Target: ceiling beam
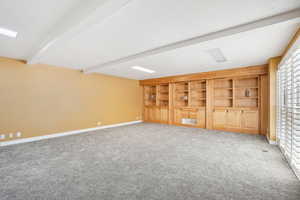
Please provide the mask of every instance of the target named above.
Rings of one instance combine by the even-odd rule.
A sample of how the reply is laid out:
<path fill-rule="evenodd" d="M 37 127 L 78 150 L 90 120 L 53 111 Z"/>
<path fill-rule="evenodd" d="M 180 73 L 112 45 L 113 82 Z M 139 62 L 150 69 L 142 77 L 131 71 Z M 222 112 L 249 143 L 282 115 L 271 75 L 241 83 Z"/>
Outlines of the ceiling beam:
<path fill-rule="evenodd" d="M 248 23 L 232 27 L 215 32 L 210 33 L 203 35 L 198 36 L 173 43 L 161 46 L 141 52 L 131 55 L 107 62 L 98 64 L 94 66 L 89 67 L 81 70 L 85 73 L 92 73 L 97 71 L 98 69 L 115 65 L 138 59 L 149 56 L 154 55 L 172 50 L 197 44 L 216 39 L 248 31 L 279 23 L 290 20 L 300 17 L 300 9 L 296 9 L 291 11 L 262 19 Z"/>
<path fill-rule="evenodd" d="M 39 58 L 51 47 L 57 43 L 66 39 L 69 39 L 91 27 L 92 26 L 97 25 L 101 23 L 112 16 L 117 12 L 127 5 L 131 0 L 92 0 L 88 1 L 80 1 L 79 4 L 75 5 L 72 10 L 64 15 L 60 21 L 56 24 L 51 29 L 45 38 L 37 45 L 34 48 L 28 57 L 27 62 L 29 64 L 35 64 L 39 62 Z"/>

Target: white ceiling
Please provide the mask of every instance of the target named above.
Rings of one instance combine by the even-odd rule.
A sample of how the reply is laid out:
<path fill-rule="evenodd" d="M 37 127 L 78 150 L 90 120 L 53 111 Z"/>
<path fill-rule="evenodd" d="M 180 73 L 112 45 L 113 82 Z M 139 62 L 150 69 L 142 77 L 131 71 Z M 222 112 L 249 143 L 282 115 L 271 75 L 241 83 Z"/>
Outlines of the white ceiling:
<path fill-rule="evenodd" d="M 22 59 L 27 59 L 28 54 L 31 50 L 37 43 L 45 38 L 51 28 L 53 28 L 57 21 L 61 20 L 61 19 L 66 12 L 70 12 L 76 3 L 80 2 L 80 0 L 49 0 L 45 1 L 35 0 L 28 0 L 24 1 L 16 0 L 0 0 L 0 26 L 6 28 L 14 30 L 19 33 L 17 39 L 8 38 L 4 36 L 0 35 L 0 56 Z M 59 4 L 61 6 L 56 6 Z"/>
<path fill-rule="evenodd" d="M 300 7 L 300 0 L 253 0 L 249 1 L 231 0 L 224 1 L 214 0 L 187 0 L 183 1 L 165 0 L 88 0 L 84 1 L 76 0 L 28 0 L 24 1 L 14 0 L 0 0 L 0 26 L 19 31 L 18 39 L 13 39 L 0 36 L 0 56 L 22 59 L 42 63 L 78 69 L 84 69 L 122 58 L 164 45 L 193 37 L 199 36 L 265 18 L 295 9 Z M 229 68 L 266 63 L 268 58 L 279 55 L 295 31 L 299 27 L 300 17 L 260 28 L 216 39 L 158 54 L 137 59 L 107 67 L 99 67 L 96 72 L 136 79 L 140 79 Z M 205 51 L 212 48 L 220 48 L 226 57 L 228 61 L 224 63 L 216 63 Z M 136 65 L 156 70 L 155 74 L 148 74 L 130 69 Z"/>
<path fill-rule="evenodd" d="M 96 72 L 135 79 L 142 79 L 155 78 L 165 76 L 184 74 L 201 72 L 225 69 L 247 66 L 266 64 L 269 58 L 280 55 L 283 51 L 290 39 L 300 25 L 300 19 L 290 21 L 243 33 L 206 42 L 199 44 L 170 51 L 156 55 L 134 60 L 114 66 L 100 68 Z M 207 52 L 208 49 L 220 48 L 227 60 L 225 63 L 217 63 Z M 153 75 L 132 69 L 130 68 L 136 65 L 157 71 Z"/>

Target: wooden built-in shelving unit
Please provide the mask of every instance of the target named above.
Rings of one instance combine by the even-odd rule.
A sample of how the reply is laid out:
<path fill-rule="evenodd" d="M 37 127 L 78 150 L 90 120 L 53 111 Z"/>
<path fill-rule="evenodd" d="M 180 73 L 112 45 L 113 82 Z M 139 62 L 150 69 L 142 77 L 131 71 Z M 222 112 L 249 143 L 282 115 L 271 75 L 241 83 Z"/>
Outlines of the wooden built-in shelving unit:
<path fill-rule="evenodd" d="M 222 130 L 246 132 L 251 133 L 258 133 L 260 124 L 259 125 L 260 99 L 259 76 L 254 76 L 250 77 L 236 77 L 229 79 L 218 79 L 214 80 L 214 99 L 213 122 L 213 128 Z"/>
<path fill-rule="evenodd" d="M 156 86 L 145 86 L 144 89 L 144 103 L 145 101 L 144 105 L 147 106 L 155 106 L 156 104 Z"/>
<path fill-rule="evenodd" d="M 189 106 L 194 107 L 206 107 L 206 82 L 205 80 L 202 80 L 198 81 L 191 81 L 189 84 L 190 88 L 189 86 L 190 91 L 189 96 L 190 100 L 189 102 Z"/>
<path fill-rule="evenodd" d="M 148 121 L 204 128 L 247 133 L 262 133 L 260 127 L 262 122 L 260 120 L 261 114 L 266 108 L 265 103 L 261 105 L 263 93 L 267 93 L 267 87 L 261 85 L 267 85 L 267 71 L 266 66 L 257 66 L 231 70 L 201 73 L 197 74 L 146 80 L 140 82 L 144 88 L 144 120 Z"/>
<path fill-rule="evenodd" d="M 169 85 L 167 84 L 163 84 L 165 85 L 159 85 L 158 88 L 158 102 L 159 106 L 168 107 L 169 105 Z"/>
<path fill-rule="evenodd" d="M 235 80 L 235 86 L 236 84 L 235 93 L 235 103 L 236 107 L 251 107 L 258 108 L 259 104 L 259 77 L 254 77 L 250 78 L 240 78 Z"/>
<path fill-rule="evenodd" d="M 232 79 L 220 79 L 214 80 L 214 106 L 217 107 L 250 107 L 257 108 L 259 105 L 259 77 L 248 77 L 244 78 L 240 77 L 242 78 Z"/>
<path fill-rule="evenodd" d="M 175 107 L 188 107 L 189 101 L 189 82 L 178 82 L 180 83 L 175 83 L 175 87 L 174 96 L 175 96 L 174 101 Z"/>
<path fill-rule="evenodd" d="M 160 85 L 155 85 L 145 86 L 144 89 L 144 119 L 145 121 L 156 122 L 165 123 L 169 123 L 169 98 L 170 100 L 169 91 L 169 84 L 158 84 Z"/>
<path fill-rule="evenodd" d="M 231 79 L 217 79 L 215 80 L 214 81 L 214 107 L 232 107 L 233 105 L 233 80 Z"/>

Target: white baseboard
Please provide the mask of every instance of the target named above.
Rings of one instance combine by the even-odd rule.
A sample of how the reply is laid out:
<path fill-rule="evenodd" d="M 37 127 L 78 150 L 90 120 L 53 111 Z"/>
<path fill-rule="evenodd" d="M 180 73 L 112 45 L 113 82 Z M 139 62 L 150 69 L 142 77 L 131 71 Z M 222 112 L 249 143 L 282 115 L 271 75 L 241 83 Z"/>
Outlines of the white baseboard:
<path fill-rule="evenodd" d="M 266 137 L 269 144 L 273 145 L 277 145 L 277 141 L 270 140 L 268 137 Z"/>
<path fill-rule="evenodd" d="M 115 124 L 102 126 L 91 128 L 77 130 L 59 133 L 52 134 L 48 135 L 34 137 L 21 139 L 13 140 L 12 141 L 0 142 L 0 147 L 2 146 L 6 146 L 18 144 L 31 142 L 48 139 L 66 136 L 79 134 L 87 132 L 93 131 L 110 128 L 129 125 L 140 123 L 144 121 L 140 120 L 137 120 L 139 121 L 134 121 L 122 123 Z"/>

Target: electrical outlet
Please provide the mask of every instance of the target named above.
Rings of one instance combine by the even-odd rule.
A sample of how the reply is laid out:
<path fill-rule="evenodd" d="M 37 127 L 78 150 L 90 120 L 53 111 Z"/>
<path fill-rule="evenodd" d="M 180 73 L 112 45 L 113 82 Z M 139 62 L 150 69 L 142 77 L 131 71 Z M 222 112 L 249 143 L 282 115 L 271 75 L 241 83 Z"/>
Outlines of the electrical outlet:
<path fill-rule="evenodd" d="M 0 136 L 0 140 L 4 140 L 5 138 L 5 134 L 1 134 Z"/>
<path fill-rule="evenodd" d="M 101 120 L 100 122 L 99 120 L 97 123 L 97 126 L 101 126 L 102 124 Z"/>
<path fill-rule="evenodd" d="M 13 138 L 13 133 L 9 133 L 9 138 Z"/>
<path fill-rule="evenodd" d="M 16 135 L 16 137 L 21 137 L 22 133 L 21 135 L 21 132 L 17 132 Z"/>
<path fill-rule="evenodd" d="M 137 116 L 136 119 L 136 120 L 140 120 L 141 118 L 141 116 Z"/>

